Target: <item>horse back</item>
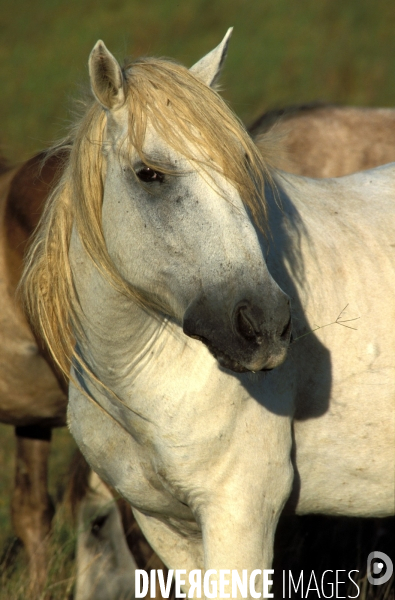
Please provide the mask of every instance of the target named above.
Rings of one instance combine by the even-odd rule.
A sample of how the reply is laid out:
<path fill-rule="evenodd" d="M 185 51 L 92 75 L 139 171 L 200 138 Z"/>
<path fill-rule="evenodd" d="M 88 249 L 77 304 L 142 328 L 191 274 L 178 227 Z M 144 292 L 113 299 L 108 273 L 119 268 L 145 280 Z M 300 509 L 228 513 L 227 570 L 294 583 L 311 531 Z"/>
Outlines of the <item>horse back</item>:
<path fill-rule="evenodd" d="M 259 146 L 265 149 L 265 135 L 271 130 L 278 140 L 279 151 L 274 165 L 288 172 L 309 177 L 321 178 L 337 177 L 372 168 L 395 161 L 395 146 L 393 142 L 395 134 L 395 109 L 349 107 L 318 104 L 311 104 L 266 112 L 250 127 L 250 132 Z"/>

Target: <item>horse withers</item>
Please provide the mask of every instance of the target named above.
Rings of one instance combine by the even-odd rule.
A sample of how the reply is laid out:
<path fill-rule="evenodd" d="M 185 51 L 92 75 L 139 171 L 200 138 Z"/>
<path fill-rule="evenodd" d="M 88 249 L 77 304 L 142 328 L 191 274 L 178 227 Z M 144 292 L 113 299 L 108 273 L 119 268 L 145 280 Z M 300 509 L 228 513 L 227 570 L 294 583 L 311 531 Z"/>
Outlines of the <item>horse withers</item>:
<path fill-rule="evenodd" d="M 168 567 L 187 570 L 209 569 L 220 586 L 222 569 L 261 573 L 271 565 L 275 527 L 284 505 L 298 513 L 384 516 L 393 513 L 393 333 L 394 307 L 385 299 L 394 296 L 393 217 L 394 169 L 389 167 L 336 180 L 317 181 L 269 171 L 242 128 L 210 85 L 217 79 L 229 37 L 189 71 L 174 63 L 149 58 L 126 64 L 123 70 L 100 41 L 90 56 L 91 85 L 95 98 L 77 127 L 63 177 L 53 193 L 28 258 L 23 283 L 26 307 L 65 374 L 71 369 L 69 413 L 70 429 L 93 469 L 129 501 L 146 536 Z M 290 346 L 289 297 L 292 311 L 293 342 Z M 266 202 L 261 190 L 266 179 Z"/>

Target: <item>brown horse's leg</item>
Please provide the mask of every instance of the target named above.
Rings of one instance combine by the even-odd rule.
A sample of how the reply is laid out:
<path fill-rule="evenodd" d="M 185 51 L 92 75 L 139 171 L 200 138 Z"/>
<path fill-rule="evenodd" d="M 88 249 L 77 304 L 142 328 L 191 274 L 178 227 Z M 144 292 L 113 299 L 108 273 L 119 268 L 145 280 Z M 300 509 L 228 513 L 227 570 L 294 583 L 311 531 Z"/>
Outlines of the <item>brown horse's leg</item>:
<path fill-rule="evenodd" d="M 17 443 L 15 481 L 11 509 L 13 526 L 18 537 L 22 540 L 28 555 L 31 593 L 33 597 L 37 596 L 43 588 L 47 574 L 47 545 L 54 509 L 47 490 L 47 469 L 51 435 L 51 429 L 35 426 L 17 427 L 15 429 Z"/>

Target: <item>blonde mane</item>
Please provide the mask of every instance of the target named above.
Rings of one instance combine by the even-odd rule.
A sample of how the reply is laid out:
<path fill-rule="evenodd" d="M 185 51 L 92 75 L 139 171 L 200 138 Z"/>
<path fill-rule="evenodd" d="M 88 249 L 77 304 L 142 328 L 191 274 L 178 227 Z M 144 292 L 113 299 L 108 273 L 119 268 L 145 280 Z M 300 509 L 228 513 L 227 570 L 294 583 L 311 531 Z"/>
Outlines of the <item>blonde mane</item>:
<path fill-rule="evenodd" d="M 105 163 L 102 148 L 106 119 L 105 111 L 97 101 L 91 101 L 83 116 L 75 125 L 65 145 L 70 147 L 70 155 L 63 175 L 50 196 L 27 257 L 21 287 L 25 308 L 33 328 L 43 339 L 63 373 L 68 379 L 72 360 L 80 362 L 74 351 L 75 338 L 85 335 L 78 299 L 74 287 L 68 253 L 72 228 L 76 227 L 86 252 L 97 267 L 119 291 L 145 306 L 150 304 L 121 277 L 108 255 L 102 231 L 101 212 Z M 160 136 L 174 149 L 205 171 L 215 184 L 212 171 L 220 173 L 236 187 L 245 205 L 260 228 L 265 221 L 264 177 L 267 173 L 262 157 L 241 123 L 218 94 L 199 80 L 183 66 L 168 60 L 149 58 L 126 63 L 124 67 L 126 100 L 129 115 L 128 148 L 137 152 L 145 164 L 158 170 L 158 163 L 153 164 L 144 154 L 143 147 L 148 120 Z M 199 159 L 193 155 L 193 146 L 200 149 Z M 59 144 L 48 153 L 59 149 Z"/>

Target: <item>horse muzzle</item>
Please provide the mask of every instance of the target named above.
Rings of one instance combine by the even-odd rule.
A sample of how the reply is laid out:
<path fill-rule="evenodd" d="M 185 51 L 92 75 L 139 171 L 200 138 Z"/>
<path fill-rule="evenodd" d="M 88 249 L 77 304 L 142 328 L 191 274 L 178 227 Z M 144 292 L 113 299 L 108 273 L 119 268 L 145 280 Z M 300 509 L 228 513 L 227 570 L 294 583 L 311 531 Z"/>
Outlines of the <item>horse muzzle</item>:
<path fill-rule="evenodd" d="M 191 304 L 184 315 L 183 330 L 185 334 L 204 343 L 222 367 L 238 372 L 270 370 L 278 366 L 285 360 L 290 341 L 292 327 L 289 303 L 288 298 L 280 289 L 275 301 L 271 300 L 266 307 L 264 302 L 259 303 L 250 299 L 245 299 L 236 303 L 230 312 L 218 310 L 206 297 L 201 297 Z"/>

